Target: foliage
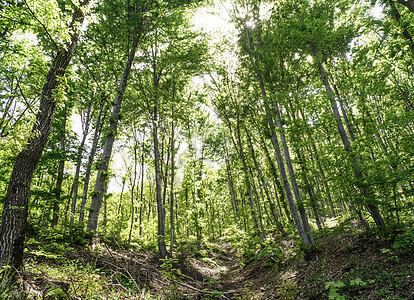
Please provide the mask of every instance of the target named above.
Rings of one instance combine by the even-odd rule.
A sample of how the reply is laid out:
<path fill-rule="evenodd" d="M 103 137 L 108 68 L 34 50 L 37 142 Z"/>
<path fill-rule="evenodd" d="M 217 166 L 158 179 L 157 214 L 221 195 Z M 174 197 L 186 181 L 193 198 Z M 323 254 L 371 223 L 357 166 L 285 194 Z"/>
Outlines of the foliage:
<path fill-rule="evenodd" d="M 127 285 L 125 279 L 116 278 L 115 273 L 113 272 L 106 273 L 96 268 L 93 263 L 84 266 L 80 262 L 67 260 L 59 265 L 41 264 L 29 264 L 27 268 L 39 276 L 45 276 L 43 274 L 53 277 L 58 277 L 70 282 L 69 291 L 68 290 L 69 295 L 75 295 L 83 299 L 97 297 L 104 295 L 114 298 L 122 296 L 126 296 L 135 291 L 135 285 L 131 284 Z M 129 288 L 127 291 L 118 291 L 112 287 L 112 283 L 115 286 L 120 282 Z M 59 293 L 58 289 L 52 289 L 50 293 Z"/>
<path fill-rule="evenodd" d="M 178 261 L 177 259 L 169 258 L 164 258 L 166 259 L 161 259 L 162 263 L 161 266 L 163 269 L 162 273 L 166 279 L 173 281 L 180 281 L 181 279 L 182 273 L 180 269 L 179 268 L 175 268 L 174 266 Z"/>
<path fill-rule="evenodd" d="M 298 292 L 297 286 L 296 282 L 293 282 L 289 280 L 288 280 L 285 282 L 277 286 L 277 291 L 276 295 L 281 299 L 291 300 L 296 299 L 296 296 Z"/>
<path fill-rule="evenodd" d="M 385 260 L 385 261 L 389 261 L 396 264 L 400 263 L 400 260 L 398 256 L 396 255 L 395 254 L 393 250 L 384 248 L 380 250 L 382 253 L 388 256 Z"/>
<path fill-rule="evenodd" d="M 177 259 L 169 258 L 164 258 L 166 259 L 161 259 L 162 263 L 161 265 L 162 269 L 162 271 L 161 272 L 165 279 L 171 281 L 171 285 L 169 286 L 169 290 L 167 296 L 166 294 L 167 299 L 184 299 L 184 297 L 179 291 L 176 284 L 177 281 L 182 281 L 182 277 L 183 275 L 180 269 L 179 268 L 175 268 L 174 266 L 178 261 Z"/>
<path fill-rule="evenodd" d="M 328 294 L 329 299 L 345 300 L 345 297 L 339 294 L 338 292 L 340 289 L 341 288 L 345 287 L 345 283 L 341 281 L 337 282 L 327 282 L 325 285 L 325 289 L 329 289 L 329 296 Z"/>
<path fill-rule="evenodd" d="M 405 232 L 402 233 L 396 236 L 395 240 L 392 246 L 399 254 L 406 255 L 412 255 L 414 252 L 414 228 L 410 227 L 406 228 Z"/>
<path fill-rule="evenodd" d="M 264 261 L 263 267 L 264 266 L 269 266 L 278 265 L 284 258 L 284 254 L 280 246 L 281 245 L 267 245 L 256 254 L 252 257 L 251 257 L 249 261 L 255 260 L 260 261 Z"/>
<path fill-rule="evenodd" d="M 10 275 L 10 268 L 7 266 L 3 266 L 1 270 L 0 271 L 0 299 L 6 299 L 8 295 L 9 295 L 12 288 L 10 283 L 12 282 L 12 279 Z"/>

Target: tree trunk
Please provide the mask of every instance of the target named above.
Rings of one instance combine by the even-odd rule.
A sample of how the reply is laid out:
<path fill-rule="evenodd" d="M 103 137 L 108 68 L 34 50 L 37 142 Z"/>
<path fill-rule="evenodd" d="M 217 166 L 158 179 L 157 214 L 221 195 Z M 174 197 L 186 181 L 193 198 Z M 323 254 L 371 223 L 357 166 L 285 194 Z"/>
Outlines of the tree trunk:
<path fill-rule="evenodd" d="M 274 148 L 281 179 L 284 187 L 290 211 L 295 224 L 297 230 L 305 245 L 308 246 L 314 244 L 313 239 L 310 235 L 308 235 L 306 230 L 302 224 L 301 217 L 299 214 L 298 209 L 295 203 L 291 189 L 288 180 L 283 159 L 280 149 L 279 142 L 276 133 L 273 119 L 267 98 L 261 73 L 258 74 L 258 79 L 262 95 L 264 98 L 264 102 L 266 114 L 268 125 L 271 131 L 272 140 L 272 144 Z"/>
<path fill-rule="evenodd" d="M 272 209 L 272 215 L 275 220 L 277 226 L 282 235 L 285 236 L 287 235 L 282 226 L 280 222 L 275 209 L 272 205 L 273 202 L 270 195 L 269 190 L 266 183 L 264 179 L 264 176 L 257 162 L 257 161 L 251 137 L 246 127 L 245 128 L 246 133 L 250 146 L 251 153 L 254 164 L 259 175 L 259 178 L 265 191 L 266 196 L 270 204 L 270 208 Z"/>
<path fill-rule="evenodd" d="M 128 245 L 130 244 L 132 236 L 134 222 L 135 206 L 135 188 L 137 177 L 137 171 L 138 157 L 137 153 L 138 143 L 136 134 L 135 125 L 133 129 L 134 139 L 134 172 L 131 187 L 131 219 L 130 230 L 128 240 Z"/>
<path fill-rule="evenodd" d="M 95 155 L 97 150 L 98 142 L 102 128 L 101 124 L 101 120 L 104 107 L 105 103 L 105 100 L 102 100 L 102 101 L 98 117 L 97 118 L 95 130 L 92 144 L 90 152 L 88 159 L 87 167 L 85 173 L 84 185 L 83 189 L 83 193 L 81 202 L 79 220 L 79 224 L 83 225 L 84 219 L 84 209 L 86 204 L 87 196 L 92 168 L 93 163 Z"/>
<path fill-rule="evenodd" d="M 153 131 L 154 155 L 154 159 L 156 180 L 156 193 L 158 229 L 157 232 L 158 233 L 157 242 L 159 254 L 161 258 L 165 258 L 168 254 L 167 252 L 165 240 L 165 211 L 163 203 L 162 190 L 162 182 L 160 164 L 160 158 L 158 138 L 158 107 L 154 105 L 153 114 L 153 119 L 152 123 Z"/>
<path fill-rule="evenodd" d="M 341 118 L 333 91 L 327 78 L 325 70 L 322 64 L 319 60 L 319 57 L 315 46 L 311 41 L 310 48 L 313 56 L 318 63 L 320 76 L 328 94 L 329 100 L 336 122 L 338 131 L 340 135 L 345 149 L 348 154 L 352 160 L 353 171 L 356 178 L 360 180 L 364 177 L 358 165 L 362 164 L 358 160 L 354 153 L 352 152 L 350 142 L 343 126 Z M 371 203 L 372 199 L 374 196 L 371 190 L 367 187 L 361 187 L 362 193 L 365 197 L 367 206 L 377 226 L 384 226 L 385 223 L 381 215 L 377 206 Z"/>
<path fill-rule="evenodd" d="M 104 213 L 103 220 L 102 224 L 104 233 L 106 233 L 107 223 L 107 202 L 108 196 L 107 192 L 108 184 L 105 184 L 103 200 L 104 204 Z"/>
<path fill-rule="evenodd" d="M 239 209 L 237 203 L 237 195 L 234 186 L 231 170 L 230 166 L 229 157 L 227 151 L 227 146 L 226 149 L 226 156 L 225 160 L 227 173 L 228 181 L 232 203 L 234 213 L 235 220 L 238 224 L 240 219 Z"/>
<path fill-rule="evenodd" d="M 72 187 L 71 189 L 73 193 L 71 193 L 72 197 L 71 210 L 70 223 L 73 224 L 75 215 L 76 205 L 78 194 L 78 190 L 80 171 L 82 160 L 82 154 L 84 150 L 85 144 L 89 129 L 90 117 L 91 105 L 92 107 L 93 94 L 88 107 L 86 115 L 86 119 L 83 127 L 82 138 L 81 142 L 79 146 L 76 158 L 76 165 L 75 176 Z M 70 197 L 68 200 L 68 204 L 66 209 L 65 216 L 67 216 L 67 212 L 69 209 L 69 205 Z"/>
<path fill-rule="evenodd" d="M 300 214 L 302 222 L 303 227 L 307 238 L 310 244 L 314 244 L 313 235 L 312 237 L 311 229 L 308 222 L 308 218 L 304 207 L 302 198 L 296 179 L 292 163 L 291 164 L 290 154 L 285 137 L 284 130 L 281 120 L 279 105 L 275 98 L 275 100 L 273 103 L 275 109 L 276 115 L 276 121 L 278 126 L 280 139 L 281 141 L 285 160 L 288 170 L 292 187 L 296 198 L 297 208 Z M 272 91 L 272 95 L 275 96 L 273 92 Z"/>
<path fill-rule="evenodd" d="M 122 177 L 122 186 L 120 195 L 119 200 L 117 215 L 122 220 L 122 210 L 121 212 L 123 202 L 123 198 L 125 185 L 126 181 L 126 176 Z M 120 234 L 122 230 L 122 222 L 121 220 L 119 223 L 119 228 L 118 233 Z"/>
<path fill-rule="evenodd" d="M 25 147 L 18 155 L 15 162 L 4 201 L 4 205 L 0 230 L 0 266 L 10 265 L 15 269 L 20 269 L 23 262 L 23 257 L 24 241 L 26 233 L 28 208 L 28 197 L 31 183 L 34 171 L 38 163 L 49 136 L 56 108 L 56 99 L 54 99 L 54 93 L 61 83 L 60 79 L 64 76 L 77 44 L 79 35 L 84 18 L 84 12 L 90 1 L 86 0 L 80 3 L 80 7 L 76 7 L 72 17 L 72 21 L 69 30 L 72 34 L 70 44 L 58 50 L 55 57 L 53 59 L 52 66 L 47 76 L 46 81 L 41 92 L 39 111 L 36 116 L 36 120 L 33 126 L 32 133 Z"/>
<path fill-rule="evenodd" d="M 174 120 L 173 120 L 172 121 L 171 128 L 171 172 L 170 193 L 170 250 L 170 257 L 173 257 L 174 234 L 174 181 Z M 172 118 L 173 119 L 174 116 L 174 111 L 172 107 Z"/>
<path fill-rule="evenodd" d="M 66 106 L 63 112 L 63 117 L 61 126 L 60 131 L 61 129 L 60 152 L 61 157 L 59 163 L 55 191 L 54 190 L 55 197 L 53 205 L 53 214 L 52 218 L 51 227 L 54 228 L 58 224 L 59 216 L 59 206 L 61 203 L 62 184 L 63 184 L 64 171 L 66 156 L 65 152 L 66 132 L 66 125 L 67 119 Z"/>
<path fill-rule="evenodd" d="M 260 202 L 259 194 L 258 194 L 254 178 L 254 174 L 252 170 L 250 164 L 249 166 L 249 170 L 251 175 L 251 179 L 252 189 L 256 197 L 256 202 L 255 202 L 257 209 L 257 216 L 259 221 L 260 229 L 260 236 L 263 237 L 263 243 L 266 236 L 266 232 L 265 232 L 263 224 L 263 220 Z"/>
<path fill-rule="evenodd" d="M 248 192 L 249 198 L 250 209 L 253 219 L 254 223 L 254 227 L 262 242 L 264 242 L 264 236 L 260 230 L 260 226 L 255 207 L 254 202 L 250 180 L 243 148 L 241 140 L 240 125 L 240 117 L 238 114 L 237 119 L 236 131 L 237 145 L 232 136 L 232 140 L 239 157 L 240 161 L 242 162 L 244 175 L 245 175 L 245 181 Z M 228 122 L 229 128 L 231 130 L 230 126 L 230 122 Z"/>
<path fill-rule="evenodd" d="M 97 232 L 98 228 L 99 214 L 101 206 L 105 183 L 107 180 L 109 163 L 112 153 L 112 149 L 117 131 L 120 111 L 122 102 L 128 79 L 134 59 L 139 40 L 138 36 L 134 38 L 131 50 L 118 87 L 118 90 L 113 108 L 111 121 L 110 122 L 110 131 L 106 139 L 101 161 L 100 168 L 99 168 L 91 203 L 89 216 L 87 226 L 87 230 Z"/>
<path fill-rule="evenodd" d="M 397 2 L 405 6 L 413 13 L 414 13 L 414 0 L 397 0 Z"/>
<path fill-rule="evenodd" d="M 400 26 L 404 37 L 408 42 L 410 47 L 412 56 L 413 56 L 414 52 L 414 42 L 410 33 L 409 33 L 407 25 L 406 25 L 402 22 L 401 21 L 401 15 L 400 13 L 395 5 L 395 1 L 393 0 L 388 0 L 391 10 L 390 10 L 395 19 Z M 408 8 L 413 12 L 414 3 L 413 0 L 405 0 L 407 1 L 401 0 L 396 0 L 400 3 L 404 5 Z"/>
<path fill-rule="evenodd" d="M 273 184 L 276 197 L 279 209 L 280 214 L 283 216 L 282 206 L 287 218 L 289 222 L 292 222 L 292 220 L 288 210 L 285 193 L 277 174 L 276 168 L 273 161 L 270 156 L 266 143 L 262 135 L 261 136 L 261 144 L 263 150 L 264 150 L 269 166 L 270 164 L 270 169 L 273 176 Z M 279 193 L 280 197 L 277 196 L 279 191 Z"/>
<path fill-rule="evenodd" d="M 143 202 L 144 183 L 144 143 L 145 133 L 144 131 L 143 138 L 143 146 L 141 156 L 141 183 L 140 200 L 139 219 L 139 236 L 142 237 L 142 220 Z"/>

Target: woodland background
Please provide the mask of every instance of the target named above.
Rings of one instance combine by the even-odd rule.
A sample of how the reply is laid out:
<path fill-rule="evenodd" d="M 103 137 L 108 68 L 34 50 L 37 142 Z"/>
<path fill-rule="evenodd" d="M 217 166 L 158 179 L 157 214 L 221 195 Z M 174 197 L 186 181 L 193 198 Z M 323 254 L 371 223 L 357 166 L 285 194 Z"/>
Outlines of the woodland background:
<path fill-rule="evenodd" d="M 44 248 L 43 241 L 52 241 L 51 251 L 68 243 L 88 244 L 93 237 L 113 246 L 154 251 L 167 263 L 169 270 L 177 270 L 169 260 L 186 250 L 205 258 L 208 242 L 228 241 L 246 262 L 265 249 L 269 255 L 284 256 L 276 241 L 292 238 L 305 256 L 312 260 L 321 250 L 317 241 L 328 228 L 355 221 L 367 233 L 399 243 L 383 255 L 406 254 L 414 249 L 413 217 L 414 117 L 413 76 L 414 42 L 414 1 L 308 1 L 304 0 L 215 2 L 146 0 L 69 1 L 65 0 L 6 0 L 0 2 L 0 199 L 2 214 L 0 233 L 0 259 L 3 266 L 10 265 L 16 270 L 23 268 L 24 256 Z M 211 11 L 219 16 L 211 19 L 217 26 L 193 26 Z"/>

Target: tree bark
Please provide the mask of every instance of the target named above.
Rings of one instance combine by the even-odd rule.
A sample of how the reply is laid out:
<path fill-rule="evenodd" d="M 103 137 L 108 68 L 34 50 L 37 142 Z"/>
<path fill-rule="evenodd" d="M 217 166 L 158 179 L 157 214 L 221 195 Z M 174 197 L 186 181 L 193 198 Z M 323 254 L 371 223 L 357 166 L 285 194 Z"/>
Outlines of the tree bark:
<path fill-rule="evenodd" d="M 391 10 L 391 12 L 397 22 L 400 26 L 404 37 L 408 42 L 410 47 L 412 56 L 414 55 L 414 42 L 412 37 L 408 30 L 407 26 L 401 22 L 401 15 L 396 6 L 395 5 L 395 0 L 388 0 Z M 414 12 L 412 9 L 414 8 L 414 1 L 412 0 L 406 0 L 408 1 L 400 0 L 396 0 L 400 3 L 404 5 L 408 8 L 413 12 Z"/>
<path fill-rule="evenodd" d="M 173 256 L 174 234 L 174 181 L 174 119 L 173 121 L 174 115 L 174 110 L 172 107 L 172 114 L 171 135 L 171 172 L 170 193 L 170 250 L 170 257 L 174 257 Z"/>
<path fill-rule="evenodd" d="M 302 197 L 297 183 L 296 178 L 290 156 L 290 154 L 285 137 L 283 125 L 281 121 L 280 111 L 278 102 L 275 100 L 273 103 L 275 109 L 276 115 L 276 121 L 278 126 L 280 139 L 281 141 L 285 160 L 288 170 L 293 191 L 296 199 L 297 207 L 301 217 L 303 227 L 308 240 L 310 244 L 314 244 L 313 235 L 312 237 L 311 229 L 308 222 L 308 218 L 306 212 L 304 208 Z M 272 91 L 272 95 L 275 96 L 273 92 Z"/>
<path fill-rule="evenodd" d="M 240 217 L 239 209 L 237 203 L 237 196 L 236 191 L 234 187 L 233 179 L 231 171 L 229 159 L 227 145 L 225 150 L 226 152 L 226 156 L 225 160 L 227 173 L 228 181 L 232 203 L 233 208 L 234 212 L 235 221 L 238 223 L 239 223 Z"/>
<path fill-rule="evenodd" d="M 92 168 L 92 166 L 97 149 L 98 143 L 102 128 L 101 124 L 101 120 L 105 104 L 105 100 L 102 101 L 98 117 L 97 118 L 93 140 L 90 152 L 88 159 L 87 167 L 85 173 L 84 185 L 83 190 L 82 198 L 80 207 L 79 224 L 83 225 L 84 219 L 84 209 L 86 204 L 87 196 Z"/>
<path fill-rule="evenodd" d="M 84 18 L 84 11 L 89 4 L 89 0 L 80 2 L 80 6 L 75 8 L 69 30 L 72 33 L 70 43 L 65 47 L 60 48 L 53 59 L 52 66 L 47 76 L 46 81 L 41 92 L 39 110 L 36 116 L 36 120 L 32 129 L 32 133 L 25 147 L 17 156 L 10 179 L 5 199 L 0 230 L 0 266 L 10 265 L 15 269 L 20 269 L 23 263 L 23 257 L 24 241 L 26 233 L 28 209 L 28 199 L 30 187 L 34 171 L 38 163 L 49 136 L 56 108 L 54 93 L 59 86 L 72 57 L 77 44 L 81 28 Z"/>
<path fill-rule="evenodd" d="M 413 14 L 414 12 L 414 0 L 397 0 L 397 2 L 403 5 L 409 9 Z"/>
<path fill-rule="evenodd" d="M 259 16 L 255 11 L 254 16 L 257 25 L 255 33 L 255 44 L 253 44 L 249 37 L 248 30 L 246 30 L 246 45 L 250 48 L 251 52 L 249 53 L 252 67 L 256 72 L 257 78 L 262 96 L 263 96 L 268 124 L 272 134 L 272 144 L 273 144 L 282 181 L 285 189 L 290 211 L 295 223 L 297 230 L 305 245 L 308 246 L 314 243 L 307 221 L 307 217 L 302 205 L 300 203 L 296 206 L 288 180 L 282 155 L 280 149 L 272 114 L 270 108 L 269 102 L 263 79 L 263 76 L 258 65 L 259 61 L 258 55 L 254 53 L 256 51 L 260 49 L 264 53 L 264 44 L 261 37 Z M 292 187 L 298 201 L 300 201 L 300 194 L 298 191 L 295 178 L 291 174 L 293 170 L 291 167 L 289 154 L 284 138 L 283 128 L 281 128 L 280 115 L 277 101 L 274 101 L 274 106 L 276 110 L 276 119 L 278 123 L 279 132 L 285 155 L 285 160 L 291 177 Z M 300 216 L 299 218 L 298 207 L 299 208 Z"/>
<path fill-rule="evenodd" d="M 248 171 L 245 157 L 241 139 L 240 126 L 240 117 L 241 116 L 237 115 L 236 135 L 237 141 L 237 145 L 233 138 L 232 138 L 234 146 L 237 151 L 239 158 L 242 163 L 243 167 L 243 171 L 245 175 L 245 181 L 248 192 L 249 198 L 250 209 L 253 219 L 254 223 L 254 227 L 256 231 L 259 235 L 261 241 L 264 242 L 264 238 L 263 234 L 260 230 L 259 218 L 258 219 L 255 205 L 250 181 L 250 177 Z M 230 122 L 228 120 L 229 129 L 231 130 L 230 126 Z"/>
<path fill-rule="evenodd" d="M 162 190 L 162 182 L 160 164 L 160 158 L 158 138 L 158 115 L 157 106 L 155 106 L 153 110 L 153 118 L 152 125 L 153 133 L 154 153 L 154 158 L 156 181 L 156 191 L 157 213 L 158 226 L 157 235 L 157 242 L 159 254 L 161 258 L 165 258 L 168 254 L 167 252 L 165 240 L 165 211 L 163 203 Z"/>
<path fill-rule="evenodd" d="M 288 211 L 288 207 L 287 206 L 285 193 L 283 188 L 280 182 L 279 178 L 277 174 L 276 167 L 273 161 L 270 156 L 266 143 L 262 135 L 261 137 L 261 146 L 265 153 L 266 159 L 270 167 L 271 174 L 273 175 L 273 184 L 279 210 L 280 214 L 283 216 L 282 206 L 287 218 L 289 222 L 292 222 L 291 217 Z M 278 195 L 278 191 L 279 193 L 279 198 Z"/>
<path fill-rule="evenodd" d="M 94 191 L 90 208 L 90 212 L 87 225 L 87 230 L 97 233 L 98 229 L 99 214 L 101 206 L 105 183 L 108 176 L 108 169 L 116 134 L 117 130 L 122 101 L 131 69 L 134 59 L 139 40 L 138 36 L 134 38 L 131 50 L 118 87 L 118 90 L 113 108 L 111 121 L 110 122 L 110 131 L 106 139 L 104 149 L 102 155 L 100 166 L 95 184 Z"/>
<path fill-rule="evenodd" d="M 266 92 L 261 74 L 262 73 L 258 73 L 258 79 L 262 95 L 264 98 L 264 102 L 266 114 L 268 125 L 271 131 L 272 140 L 272 144 L 274 148 L 276 154 L 277 162 L 280 174 L 281 179 L 284 187 L 290 211 L 293 219 L 295 223 L 296 228 L 305 245 L 308 246 L 314 244 L 314 242 L 310 232 L 306 229 L 302 223 L 301 218 L 303 221 L 303 214 L 299 215 L 298 209 L 294 200 L 287 176 L 283 159 L 280 149 L 279 142 L 277 137 L 274 123 L 273 119 L 269 105 Z M 301 213 L 304 209 L 300 209 Z"/>
<path fill-rule="evenodd" d="M 134 222 L 135 206 L 135 187 L 137 179 L 137 173 L 138 155 L 137 153 L 138 143 L 135 126 L 134 126 L 133 130 L 134 140 L 134 171 L 133 178 L 131 184 L 131 219 L 130 230 L 128 240 L 128 245 L 130 244 L 132 236 Z"/>
<path fill-rule="evenodd" d="M 145 133 L 144 131 L 143 138 L 143 144 L 141 156 L 141 181 L 140 200 L 139 219 L 139 236 L 142 237 L 142 219 L 143 205 L 143 201 L 144 183 L 144 145 Z"/>
<path fill-rule="evenodd" d="M 249 142 L 250 146 L 251 153 L 254 164 L 259 175 L 259 178 L 261 182 L 268 200 L 271 205 L 270 206 L 272 210 L 272 215 L 275 220 L 277 226 L 282 235 L 285 236 L 287 235 L 280 222 L 275 209 L 272 204 L 273 202 L 271 198 L 269 190 L 266 183 L 264 179 L 264 176 L 258 164 L 256 157 L 254 148 L 252 142 L 251 136 L 247 128 L 245 127 L 246 134 Z"/>
<path fill-rule="evenodd" d="M 76 206 L 78 194 L 78 187 L 79 183 L 80 171 L 82 160 L 82 154 L 84 150 L 85 144 L 89 129 L 90 117 L 91 105 L 92 107 L 93 94 L 87 110 L 86 119 L 83 128 L 82 139 L 77 152 L 75 176 L 71 190 L 72 190 L 72 197 L 71 210 L 70 223 L 73 224 L 74 222 Z M 67 217 L 67 212 L 69 209 L 69 205 L 70 197 L 68 203 L 65 214 Z"/>
<path fill-rule="evenodd" d="M 252 191 L 254 192 L 256 201 L 255 202 L 257 209 L 257 217 L 259 222 L 260 228 L 260 233 L 262 238 L 263 236 L 263 241 L 262 241 L 263 243 L 266 236 L 266 233 L 264 229 L 263 222 L 263 215 L 261 210 L 260 199 L 259 195 L 257 191 L 256 184 L 254 178 L 254 174 L 250 165 L 249 164 L 249 169 L 251 176 Z"/>
<path fill-rule="evenodd" d="M 63 184 L 64 171 L 66 156 L 65 152 L 66 134 L 66 125 L 67 119 L 66 106 L 63 112 L 63 117 L 61 126 L 60 131 L 61 129 L 60 152 L 61 157 L 59 163 L 55 191 L 54 190 L 55 197 L 53 205 L 53 212 L 51 226 L 53 228 L 58 224 L 59 216 L 59 206 L 61 203 L 62 184 Z"/>
<path fill-rule="evenodd" d="M 317 62 L 321 79 L 323 83 L 328 94 L 329 100 L 335 119 L 337 126 L 338 131 L 342 140 L 344 147 L 350 158 L 351 156 L 354 175 L 357 179 L 361 180 L 364 177 L 360 169 L 359 164 L 361 163 L 352 151 L 350 142 L 344 128 L 338 108 L 335 96 L 326 75 L 325 69 L 319 59 L 316 47 L 312 41 L 310 44 L 310 48 L 313 56 Z M 381 215 L 377 206 L 371 203 L 372 199 L 374 196 L 371 190 L 367 187 L 362 187 L 361 190 L 366 199 L 366 204 L 377 226 L 384 226 L 385 223 Z"/>

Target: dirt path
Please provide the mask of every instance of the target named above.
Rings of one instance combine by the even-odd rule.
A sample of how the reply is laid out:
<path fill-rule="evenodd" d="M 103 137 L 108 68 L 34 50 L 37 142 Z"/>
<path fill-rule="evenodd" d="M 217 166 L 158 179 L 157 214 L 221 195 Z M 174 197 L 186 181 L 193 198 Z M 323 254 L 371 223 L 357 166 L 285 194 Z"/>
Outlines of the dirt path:
<path fill-rule="evenodd" d="M 205 280 L 205 284 L 209 291 L 211 291 L 218 296 L 224 296 L 224 299 L 235 299 L 236 296 L 242 294 L 244 285 L 243 283 L 244 279 L 241 275 L 241 264 L 238 259 L 235 252 L 231 247 L 231 245 L 223 243 L 216 244 L 222 249 L 222 254 L 215 254 L 210 259 L 210 264 L 206 266 L 202 266 L 200 265 L 196 266 L 197 270 L 207 278 L 210 280 Z"/>
<path fill-rule="evenodd" d="M 235 250 L 233 250 L 229 244 L 222 244 L 218 246 L 222 247 L 224 253 L 217 258 L 220 263 L 221 270 L 219 272 L 219 281 L 221 284 L 221 291 L 223 291 L 227 298 L 231 298 L 237 294 L 241 293 L 243 288 L 243 284 L 244 278 L 240 275 L 241 265 L 236 255 Z"/>

